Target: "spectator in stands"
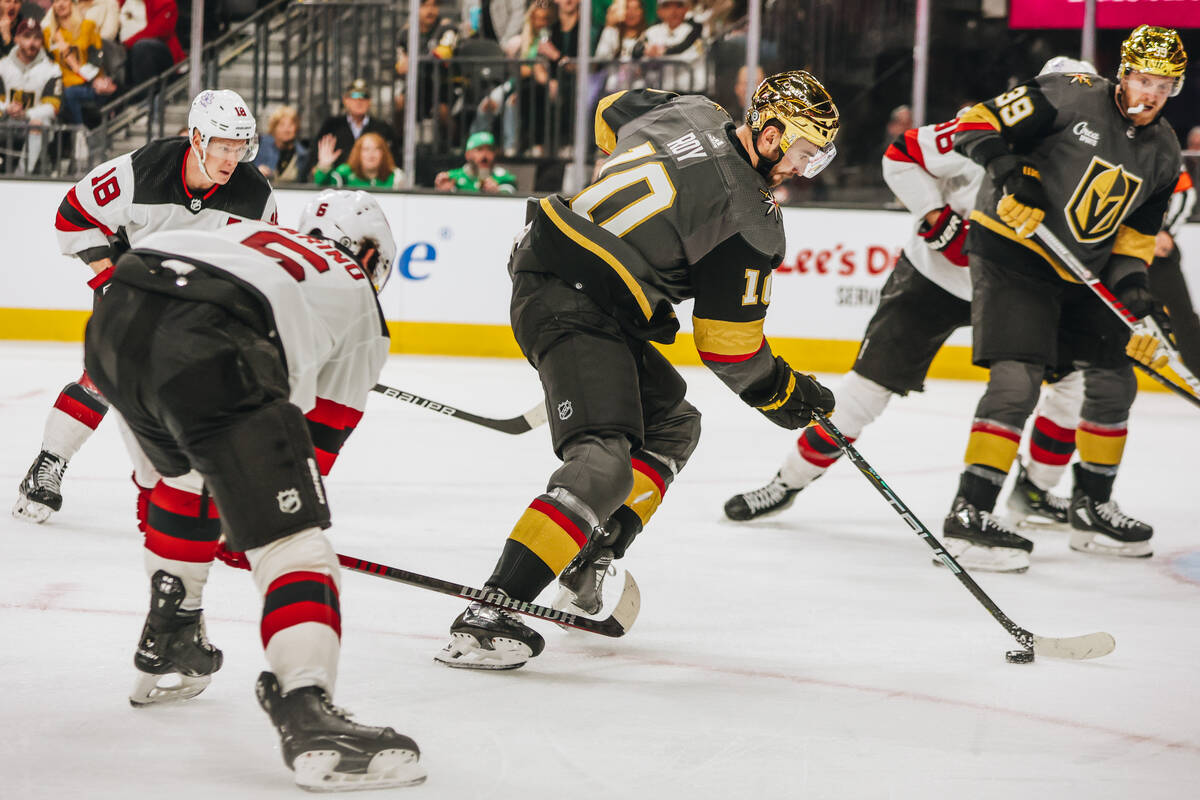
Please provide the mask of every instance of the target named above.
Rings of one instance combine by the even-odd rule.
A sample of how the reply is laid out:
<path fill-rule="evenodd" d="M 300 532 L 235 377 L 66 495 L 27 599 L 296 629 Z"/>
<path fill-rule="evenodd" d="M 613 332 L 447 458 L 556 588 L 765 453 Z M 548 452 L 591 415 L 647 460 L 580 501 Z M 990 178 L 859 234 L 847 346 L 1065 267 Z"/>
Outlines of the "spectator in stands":
<path fill-rule="evenodd" d="M 403 173 L 396 165 L 390 149 L 384 137 L 376 133 L 365 132 L 355 141 L 345 162 L 334 166 L 340 152 L 336 149 L 336 143 L 333 135 L 327 135 L 318 141 L 317 165 L 314 173 L 314 181 L 317 185 L 353 188 L 374 188 L 397 189 L 402 188 Z"/>
<path fill-rule="evenodd" d="M 440 16 L 439 0 L 422 0 L 418 10 L 418 56 L 432 57 L 439 63 L 419 62 L 417 83 L 418 99 L 416 115 L 418 122 L 435 118 L 435 103 L 437 120 L 443 132 L 448 135 L 450 126 L 449 81 L 445 62 L 451 57 L 458 42 L 458 28 L 452 19 Z M 406 49 L 409 29 L 406 23 L 400 34 L 400 42 L 394 67 L 397 78 L 394 92 L 395 116 L 397 130 L 403 130 L 403 117 L 406 99 L 406 77 L 410 68 L 411 59 Z M 432 130 L 422 138 L 431 138 Z"/>
<path fill-rule="evenodd" d="M 120 14 L 120 5 L 118 0 L 77 0 L 77 7 L 86 19 L 92 20 L 95 24 L 103 45 L 103 59 L 102 68 L 107 75 L 115 81 L 123 78 L 126 59 L 125 48 L 120 44 L 119 34 L 121 21 Z"/>
<path fill-rule="evenodd" d="M 519 110 L 518 128 L 521 149 L 536 157 L 544 156 L 544 148 L 547 138 L 547 106 L 549 94 L 550 73 L 544 58 L 539 55 L 539 49 L 542 44 L 549 41 L 552 18 L 552 7 L 547 0 L 534 0 L 526 12 L 518 56 L 523 62 L 519 68 L 520 77 L 517 90 L 509 99 Z"/>
<path fill-rule="evenodd" d="M 13 47 L 7 56 L 0 59 L 0 117 L 6 122 L 26 122 L 27 128 L 23 130 L 6 129 L 0 137 L 0 144 L 5 152 L 4 172 L 20 174 L 33 173 L 43 146 L 43 136 L 40 125 L 54 120 L 61 104 L 62 72 L 48 57 L 43 49 L 43 35 L 39 24 L 32 17 L 23 17 L 13 31 Z M 14 157 L 20 152 L 21 158 Z"/>
<path fill-rule="evenodd" d="M 7 56 L 15 46 L 15 31 L 20 22 L 25 16 L 21 14 L 22 0 L 0 0 L 0 57 Z"/>
<path fill-rule="evenodd" d="M 78 0 L 76 5 L 85 18 L 94 22 L 101 39 L 104 43 L 112 42 L 117 43 L 121 20 L 120 15 L 120 5 L 118 0 Z"/>
<path fill-rule="evenodd" d="M 706 66 L 706 43 L 703 37 L 701 24 L 687 18 L 691 0 L 659 0 L 657 11 L 661 23 L 651 26 L 645 31 L 641 52 L 635 47 L 634 56 L 661 62 L 661 79 L 648 78 L 647 83 L 657 88 L 679 92 L 701 92 L 707 89 Z"/>
<path fill-rule="evenodd" d="M 592 21 L 591 26 L 592 35 L 595 40 L 607 24 L 609 12 L 613 5 L 621 5 L 629 0 L 593 0 L 591 7 Z M 656 0 L 643 0 L 642 4 L 647 25 L 654 24 L 658 19 L 656 13 Z"/>
<path fill-rule="evenodd" d="M 579 44 L 579 18 L 580 0 L 555 0 L 557 12 L 549 27 L 550 33 L 548 40 L 538 44 L 538 54 L 547 60 L 549 68 L 549 96 L 552 103 L 554 124 L 553 131 L 555 142 L 565 150 L 571 141 L 574 124 L 574 108 L 576 84 L 576 60 Z"/>
<path fill-rule="evenodd" d="M 701 24 L 703 38 L 710 42 L 723 35 L 734 21 L 735 8 L 738 4 L 733 0 L 695 0 L 689 16 L 691 20 Z"/>
<path fill-rule="evenodd" d="M 253 163 L 261 173 L 275 184 L 301 182 L 301 165 L 307 160 L 308 150 L 297 138 L 299 123 L 297 110 L 291 106 L 281 106 L 270 115 L 265 134 L 261 137 L 258 153 Z"/>
<path fill-rule="evenodd" d="M 1185 150 L 1196 152 L 1200 152 L 1200 126 L 1197 126 L 1190 129 L 1187 135 L 1186 140 Z"/>
<path fill-rule="evenodd" d="M 46 47 L 61 70 L 63 81 L 63 106 L 60 119 L 68 124 L 80 124 L 84 122 L 83 109 L 85 105 L 95 105 L 100 98 L 113 94 L 118 86 L 102 69 L 102 41 L 95 22 L 84 17 L 74 0 L 54 0 L 43 27 Z"/>
<path fill-rule="evenodd" d="M 761 66 L 756 66 L 756 76 L 753 82 L 747 80 L 748 71 L 744 63 L 738 70 L 734 90 L 738 103 L 738 107 L 730 110 L 732 119 L 736 121 L 742 120 L 748 107 L 748 103 L 754 91 L 762 81 L 765 75 Z"/>
<path fill-rule="evenodd" d="M 442 192 L 496 193 L 513 194 L 517 188 L 516 177 L 502 167 L 495 165 L 495 140 L 493 134 L 487 131 L 477 131 L 470 136 L 466 143 L 466 163 L 461 167 L 439 173 L 435 179 L 435 188 Z"/>
<path fill-rule="evenodd" d="M 522 0 L 480 0 L 474 0 L 475 5 L 469 2 L 463 4 L 463 9 L 465 28 L 481 38 L 497 42 L 509 57 L 514 57 L 518 49 L 526 3 Z M 479 9 L 479 19 L 477 23 L 472 19 L 474 9 Z"/>
<path fill-rule="evenodd" d="M 595 49 L 594 55 L 597 61 L 617 62 L 608 65 L 608 75 L 605 86 L 606 94 L 625 89 L 643 88 L 643 82 L 639 80 L 640 70 L 632 54 L 647 27 L 645 9 L 642 0 L 619 0 L 610 5 L 605 20 L 605 25 Z"/>
<path fill-rule="evenodd" d="M 185 54 L 176 34 L 178 10 L 175 0 L 121 0 L 119 38 L 127 53 L 126 68 L 126 81 L 129 86 L 135 86 L 160 74 L 185 58 Z"/>
<path fill-rule="evenodd" d="M 333 145 L 326 150 L 336 153 L 330 169 L 346 160 L 356 141 L 365 133 L 375 133 L 382 137 L 390 149 L 396 144 L 395 132 L 389 124 L 370 115 L 371 99 L 369 86 L 364 79 L 358 78 L 347 86 L 342 96 L 343 114 L 329 117 L 322 123 L 314 139 L 318 144 L 330 137 Z M 310 149 L 301 171 L 301 180 L 307 180 L 316 158 Z"/>

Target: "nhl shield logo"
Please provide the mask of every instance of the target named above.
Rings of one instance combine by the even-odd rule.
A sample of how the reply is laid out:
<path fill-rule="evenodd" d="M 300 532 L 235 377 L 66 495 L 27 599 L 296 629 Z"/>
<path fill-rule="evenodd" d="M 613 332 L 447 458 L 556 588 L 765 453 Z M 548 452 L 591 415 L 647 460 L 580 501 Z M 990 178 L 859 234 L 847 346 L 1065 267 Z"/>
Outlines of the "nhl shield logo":
<path fill-rule="evenodd" d="M 569 400 L 564 400 L 558 404 L 557 409 L 559 419 L 564 421 L 571 417 L 573 413 L 573 403 Z"/>
<path fill-rule="evenodd" d="M 1143 183 L 1142 179 L 1124 170 L 1123 165 L 1113 165 L 1095 155 L 1078 184 L 1070 201 L 1065 209 L 1067 220 L 1073 235 L 1079 242 L 1095 242 L 1106 238 L 1116 231 Z"/>
<path fill-rule="evenodd" d="M 195 213 L 202 209 L 202 198 L 193 197 L 190 201 L 189 206 L 190 210 Z"/>
<path fill-rule="evenodd" d="M 301 508 L 302 504 L 298 490 L 296 488 L 292 488 L 278 492 L 276 498 L 281 512 L 288 514 L 294 514 Z"/>

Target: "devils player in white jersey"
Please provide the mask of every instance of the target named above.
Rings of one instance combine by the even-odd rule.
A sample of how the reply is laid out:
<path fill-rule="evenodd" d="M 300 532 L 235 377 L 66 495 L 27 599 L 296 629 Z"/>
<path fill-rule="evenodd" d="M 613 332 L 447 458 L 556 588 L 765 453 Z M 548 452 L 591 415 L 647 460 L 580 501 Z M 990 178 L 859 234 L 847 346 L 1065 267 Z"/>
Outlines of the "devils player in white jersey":
<path fill-rule="evenodd" d="M 355 724 L 331 704 L 340 653 L 339 561 L 324 532 L 331 519 L 321 476 L 361 415 L 388 353 L 389 338 L 376 294 L 388 275 L 396 251 L 392 232 L 377 202 L 366 193 L 328 190 L 314 197 L 302 212 L 298 232 L 256 221 L 212 231 L 177 230 L 152 234 L 118 260 L 109 291 L 88 323 L 85 347 L 86 370 L 134 433 L 134 459 L 146 459 L 162 477 L 153 488 L 144 559 L 151 586 L 150 609 L 134 659 L 139 676 L 129 700 L 137 707 L 186 700 L 201 692 L 222 664 L 222 653 L 207 641 L 201 609 L 202 592 L 223 530 L 230 548 L 245 552 L 262 599 L 261 637 L 271 670 L 258 676 L 257 698 L 281 734 L 283 756 L 301 786 L 316 790 L 382 788 L 422 782 L 417 744 L 392 729 Z M 312 437 L 304 413 L 320 411 L 327 423 Z"/>
<path fill-rule="evenodd" d="M 840 401 L 831 418 L 851 442 L 880 415 L 893 395 L 922 390 L 931 361 L 952 332 L 970 325 L 971 277 L 963 247 L 968 226 L 966 218 L 974 206 L 985 170 L 952 149 L 958 118 L 905 131 L 888 149 L 883 159 L 883 175 L 891 190 L 914 216 L 914 229 L 882 291 L 878 309 L 870 321 L 852 371 L 845 376 L 836 394 Z M 818 425 L 808 427 L 789 451 L 781 468 L 767 486 L 731 497 L 724 506 L 728 518 L 744 522 L 789 508 L 799 491 L 821 475 L 841 457 L 841 450 Z M 1076 371 L 1060 376 L 1051 374 L 1042 405 L 1053 423 L 1039 412 L 1035 425 L 1074 432 L 1082 399 L 1082 375 Z M 1032 484 L 1021 469 L 1013 496 L 1025 514 L 1036 514 L 1066 523 L 1068 501 Z M 1095 72 L 1090 63 L 1059 57 L 1049 60 L 1041 72 Z M 1065 468 L 1065 461 L 1039 471 L 1037 476 L 1052 488 Z"/>
<path fill-rule="evenodd" d="M 251 164 L 257 150 L 256 120 L 240 96 L 229 90 L 204 90 L 193 101 L 188 120 L 189 136 L 156 140 L 139 149 L 99 165 L 68 191 L 57 212 L 55 227 L 61 251 L 87 262 L 95 274 L 89 284 L 100 299 L 117 256 L 153 232 L 179 228 L 212 231 L 243 220 L 275 220 L 276 206 L 271 186 Z M 68 462 L 99 424 L 108 407 L 86 374 L 64 387 L 47 418 L 41 451 L 20 485 L 13 516 L 39 523 L 61 508 L 61 481 Z"/>

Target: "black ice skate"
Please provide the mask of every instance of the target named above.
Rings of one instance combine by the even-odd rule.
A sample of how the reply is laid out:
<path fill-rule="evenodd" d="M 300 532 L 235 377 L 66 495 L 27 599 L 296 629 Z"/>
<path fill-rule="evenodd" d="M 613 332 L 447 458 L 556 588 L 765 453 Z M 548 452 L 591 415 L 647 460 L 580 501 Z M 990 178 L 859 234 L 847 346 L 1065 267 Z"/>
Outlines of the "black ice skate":
<path fill-rule="evenodd" d="M 1006 504 L 1011 522 L 1020 527 L 1028 527 L 1066 528 L 1068 524 L 1069 499 L 1039 488 L 1029 479 L 1023 466 L 1019 465 L 1017 477 Z"/>
<path fill-rule="evenodd" d="M 608 574 L 615 574 L 613 550 L 602 543 L 603 539 L 594 534 L 559 576 L 560 592 L 552 605 L 557 609 L 590 615 L 599 614 L 603 604 L 603 583 Z M 601 533 L 606 533 L 601 529 L 597 530 Z"/>
<path fill-rule="evenodd" d="M 724 506 L 725 515 L 733 521 L 746 521 L 763 517 L 781 512 L 791 506 L 802 487 L 790 487 L 778 472 L 767 485 L 758 489 L 731 497 Z"/>
<path fill-rule="evenodd" d="M 280 734 L 282 754 L 286 765 L 294 771 L 296 784 L 307 790 L 325 792 L 391 788 L 415 785 L 425 781 L 426 773 L 419 763 L 419 748 L 412 739 L 388 727 L 367 726 L 354 722 L 345 711 L 334 706 L 324 690 L 315 686 L 307 686 L 282 694 L 276 676 L 270 672 L 262 672 L 257 680 L 256 691 L 258 701 Z"/>
<path fill-rule="evenodd" d="M 979 510 L 959 496 L 955 501 L 950 514 L 946 517 L 943 528 L 946 549 L 963 567 L 985 571 L 1008 572 L 1025 572 L 1029 566 L 1029 556 L 1033 548 L 1033 543 L 1006 526 L 989 512 Z M 940 559 L 934 558 L 933 564 L 944 565 Z"/>
<path fill-rule="evenodd" d="M 1144 558 L 1153 555 L 1150 540 L 1153 534 L 1153 527 L 1123 513 L 1114 500 L 1098 503 L 1077 486 L 1073 492 L 1070 508 L 1070 524 L 1072 528 L 1069 545 L 1071 549 L 1081 552 L 1112 556 Z"/>
<path fill-rule="evenodd" d="M 151 605 L 134 658 L 134 664 L 140 674 L 129 699 L 134 707 L 179 702 L 194 697 L 203 691 L 211 681 L 211 675 L 222 666 L 223 653 L 207 641 L 201 609 L 179 610 L 186 593 L 181 579 L 161 569 L 151 579 Z"/>
<path fill-rule="evenodd" d="M 544 638 L 530 627 L 522 623 L 516 614 L 497 607 L 474 601 L 451 625 L 451 642 L 435 656 L 435 660 L 448 666 L 460 668 L 501 670 L 518 668 L 544 650 Z M 488 588 L 500 596 L 507 596 L 502 590 Z"/>
<path fill-rule="evenodd" d="M 44 523 L 51 514 L 60 510 L 62 505 L 61 486 L 63 475 L 68 464 L 67 460 L 44 450 L 38 455 L 19 486 L 19 497 L 12 510 L 13 517 L 37 523 Z"/>

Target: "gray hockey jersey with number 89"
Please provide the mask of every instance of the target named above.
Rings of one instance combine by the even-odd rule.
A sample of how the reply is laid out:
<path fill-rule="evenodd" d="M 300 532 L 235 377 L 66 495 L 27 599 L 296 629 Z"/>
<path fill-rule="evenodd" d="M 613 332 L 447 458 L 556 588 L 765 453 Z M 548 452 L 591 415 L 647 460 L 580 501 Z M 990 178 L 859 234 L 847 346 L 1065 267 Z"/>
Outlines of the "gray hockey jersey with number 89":
<path fill-rule="evenodd" d="M 1153 259 L 1153 244 L 1179 173 L 1180 149 L 1172 129 L 1163 118 L 1138 129 L 1121 113 L 1114 99 L 1115 84 L 1094 74 L 1048 74 L 1034 79 L 973 108 L 960 119 L 954 147 L 983 164 L 994 150 L 997 134 L 1014 154 L 1026 156 L 1037 168 L 1050 203 L 1043 223 L 1089 268 L 1111 285 L 1124 275 Z M 1038 254 L 1068 280 L 1075 280 L 1033 240 L 1021 240 L 995 213 L 1001 192 L 990 175 L 984 179 L 972 217 L 972 248 L 999 255 L 1017 246 Z"/>

